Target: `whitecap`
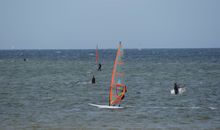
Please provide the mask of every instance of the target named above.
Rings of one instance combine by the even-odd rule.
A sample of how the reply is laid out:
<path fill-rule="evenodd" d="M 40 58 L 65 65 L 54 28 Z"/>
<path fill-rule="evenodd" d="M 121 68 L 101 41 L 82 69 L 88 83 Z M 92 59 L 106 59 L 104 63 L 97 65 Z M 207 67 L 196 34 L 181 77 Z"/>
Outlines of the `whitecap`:
<path fill-rule="evenodd" d="M 214 107 L 209 107 L 209 109 L 214 110 L 218 109 Z"/>

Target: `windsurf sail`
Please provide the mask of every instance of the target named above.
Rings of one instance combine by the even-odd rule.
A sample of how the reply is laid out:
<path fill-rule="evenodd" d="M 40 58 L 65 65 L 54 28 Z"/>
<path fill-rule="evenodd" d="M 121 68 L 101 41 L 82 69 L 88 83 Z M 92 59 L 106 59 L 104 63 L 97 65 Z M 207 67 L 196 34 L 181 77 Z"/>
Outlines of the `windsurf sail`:
<path fill-rule="evenodd" d="M 98 52 L 98 44 L 96 47 L 96 64 L 98 64 L 98 57 L 99 59 Z"/>
<path fill-rule="evenodd" d="M 121 42 L 120 41 L 116 55 L 116 57 L 114 62 L 114 66 L 112 72 L 112 76 L 110 85 L 109 100 L 109 106 L 112 106 L 120 104 L 120 103 L 123 98 L 126 91 L 126 87 L 124 81 L 124 74 L 122 68 L 124 64 L 123 59 L 123 51 Z"/>

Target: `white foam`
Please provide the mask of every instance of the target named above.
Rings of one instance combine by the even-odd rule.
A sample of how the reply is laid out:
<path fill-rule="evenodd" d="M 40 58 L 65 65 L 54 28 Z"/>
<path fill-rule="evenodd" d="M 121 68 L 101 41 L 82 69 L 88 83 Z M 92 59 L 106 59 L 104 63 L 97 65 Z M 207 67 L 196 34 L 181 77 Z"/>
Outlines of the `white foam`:
<path fill-rule="evenodd" d="M 179 92 L 179 94 L 182 94 L 187 91 L 186 90 L 183 86 L 183 88 L 178 88 Z M 170 90 L 171 95 L 172 94 L 175 94 L 175 92 L 173 88 L 172 90 Z"/>
<path fill-rule="evenodd" d="M 160 106 L 157 106 L 153 107 L 146 107 L 144 108 L 151 109 L 200 109 L 202 107 L 164 107 Z"/>
<path fill-rule="evenodd" d="M 212 107 L 208 107 L 212 110 L 216 110 L 218 108 Z"/>
<path fill-rule="evenodd" d="M 170 107 L 156 106 L 149 106 L 151 107 L 146 107 L 144 108 L 151 109 L 205 109 L 210 108 L 208 109 L 215 110 L 219 108 L 214 107 L 201 107 L 197 106 L 189 107 Z"/>
<path fill-rule="evenodd" d="M 79 82 L 76 84 L 83 84 L 83 85 L 87 84 L 91 84 L 91 82 Z"/>

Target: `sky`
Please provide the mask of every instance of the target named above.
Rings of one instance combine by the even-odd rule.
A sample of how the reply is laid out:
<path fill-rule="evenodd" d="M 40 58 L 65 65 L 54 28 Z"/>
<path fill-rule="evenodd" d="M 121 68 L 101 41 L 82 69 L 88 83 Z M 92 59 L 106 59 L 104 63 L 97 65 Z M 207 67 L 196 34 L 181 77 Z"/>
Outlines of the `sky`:
<path fill-rule="evenodd" d="M 105 49 L 112 48 L 116 48 L 119 41 L 122 41 L 125 48 L 220 48 L 220 0 L 0 0 L 0 49 L 95 49 L 97 44 L 101 48 Z"/>

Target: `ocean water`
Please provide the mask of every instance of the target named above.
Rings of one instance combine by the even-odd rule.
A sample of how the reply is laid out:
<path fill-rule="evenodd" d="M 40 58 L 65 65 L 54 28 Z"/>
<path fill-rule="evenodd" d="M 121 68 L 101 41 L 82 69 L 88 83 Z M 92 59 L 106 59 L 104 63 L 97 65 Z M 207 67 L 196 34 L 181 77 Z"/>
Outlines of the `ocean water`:
<path fill-rule="evenodd" d="M 107 105 L 108 101 L 109 88 L 111 77 L 111 73 L 115 57 L 116 50 L 99 50 L 99 57 L 102 64 L 102 71 L 97 72 L 95 62 L 95 50 L 0 50 L 0 130 L 39 130 L 43 129 L 50 130 L 68 129 L 79 130 L 168 130 L 220 130 L 220 49 L 144 49 L 140 50 L 132 49 L 125 49 L 125 64 L 124 68 L 125 76 L 125 80 L 128 91 L 122 104 L 125 108 L 120 110 L 104 109 L 99 109 L 87 104 L 91 103 Z M 171 95 L 170 91 L 173 87 L 174 82 L 185 85 L 187 91 L 181 95 Z M 96 84 L 91 84 L 92 75 L 95 75 L 96 80 Z"/>

